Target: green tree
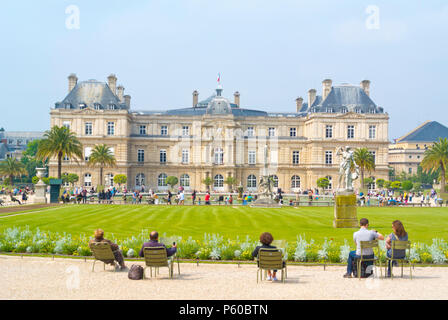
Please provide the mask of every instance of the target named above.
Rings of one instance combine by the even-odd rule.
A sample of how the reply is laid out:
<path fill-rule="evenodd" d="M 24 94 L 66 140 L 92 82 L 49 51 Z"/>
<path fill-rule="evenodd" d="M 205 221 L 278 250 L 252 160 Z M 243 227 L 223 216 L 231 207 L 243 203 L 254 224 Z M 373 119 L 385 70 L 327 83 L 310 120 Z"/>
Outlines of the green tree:
<path fill-rule="evenodd" d="M 45 161 L 52 157 L 56 157 L 58 162 L 58 179 L 61 179 L 62 173 L 62 160 L 65 156 L 75 159 L 73 160 L 82 159 L 82 145 L 74 133 L 64 126 L 59 127 L 54 125 L 51 130 L 44 132 L 44 139 L 39 142 L 36 156 L 39 159 Z"/>
<path fill-rule="evenodd" d="M 78 175 L 73 173 L 68 173 L 70 174 L 64 174 L 62 175 L 62 179 L 64 183 L 69 183 L 73 187 L 76 182 L 79 181 L 79 177 Z"/>
<path fill-rule="evenodd" d="M 441 189 L 442 193 L 445 189 L 446 181 L 446 169 L 448 162 L 448 138 L 439 138 L 439 141 L 435 142 L 432 146 L 425 150 L 424 157 L 421 163 L 421 166 L 425 172 L 433 172 L 440 169 L 440 174 L 439 176 L 441 185 Z"/>
<path fill-rule="evenodd" d="M 403 190 L 408 191 L 410 191 L 413 187 L 413 183 L 411 181 L 407 180 L 402 182 L 402 186 L 401 186 Z"/>
<path fill-rule="evenodd" d="M 364 177 L 363 184 L 368 187 L 369 185 L 373 184 L 374 180 L 373 178 L 369 177 L 365 178 Z"/>
<path fill-rule="evenodd" d="M 355 150 L 354 155 L 354 159 L 356 163 L 359 167 L 361 172 L 361 176 L 362 188 L 366 187 L 365 186 L 364 181 L 364 175 L 365 171 L 371 172 L 371 171 L 375 170 L 375 166 L 374 159 L 372 155 L 368 150 L 367 148 L 359 148 Z"/>
<path fill-rule="evenodd" d="M 210 186 L 213 182 L 214 181 L 210 178 L 212 177 L 206 177 L 206 178 L 202 180 L 204 181 L 202 181 L 204 185 L 206 185 L 207 190 L 211 189 L 210 188 Z"/>
<path fill-rule="evenodd" d="M 23 164 L 16 159 L 11 157 L 9 158 L 8 158 L 4 161 L 0 162 L 0 175 L 5 176 L 9 178 L 11 185 L 13 185 L 14 177 L 19 177 L 27 173 L 25 168 Z"/>
<path fill-rule="evenodd" d="M 391 181 L 386 181 L 384 182 L 384 186 L 386 189 L 390 189 L 391 185 Z"/>
<path fill-rule="evenodd" d="M 229 176 L 225 179 L 224 183 L 228 185 L 229 190 L 232 190 L 232 186 L 236 184 L 236 180 L 233 176 Z"/>
<path fill-rule="evenodd" d="M 118 184 L 120 188 L 121 186 L 121 185 L 126 183 L 127 181 L 127 176 L 123 174 L 117 174 L 116 176 L 115 174 L 113 181 L 114 179 L 114 183 Z"/>
<path fill-rule="evenodd" d="M 35 176 L 37 172 L 35 168 L 42 168 L 47 167 L 48 161 L 49 160 L 43 161 L 38 159 L 37 156 L 38 146 L 40 142 L 40 140 L 33 140 L 27 144 L 26 150 L 22 153 L 22 157 L 20 161 L 21 161 L 28 173 L 28 179 L 29 179 Z"/>
<path fill-rule="evenodd" d="M 385 182 L 387 182 L 383 179 L 377 179 L 376 181 L 377 187 L 381 189 L 385 186 Z"/>
<path fill-rule="evenodd" d="M 392 183 L 391 181 L 390 187 L 395 190 L 396 189 L 400 189 L 402 187 L 402 183 L 399 181 L 393 181 Z"/>
<path fill-rule="evenodd" d="M 166 180 L 166 182 L 169 186 L 170 184 L 171 189 L 175 188 L 174 187 L 178 182 L 178 178 L 174 176 L 168 176 Z"/>
<path fill-rule="evenodd" d="M 98 166 L 100 168 L 99 179 L 99 185 L 103 185 L 103 172 L 104 168 L 109 167 L 116 167 L 116 159 L 111 150 L 106 144 L 101 144 L 95 146 L 92 150 L 88 163 L 89 167 L 94 167 Z"/>
<path fill-rule="evenodd" d="M 317 179 L 317 186 L 320 188 L 325 189 L 329 186 L 329 182 L 330 183 L 328 178 L 324 177 Z"/>
<path fill-rule="evenodd" d="M 414 192 L 415 191 L 421 191 L 421 185 L 423 185 L 419 182 L 417 182 L 413 183 Z"/>

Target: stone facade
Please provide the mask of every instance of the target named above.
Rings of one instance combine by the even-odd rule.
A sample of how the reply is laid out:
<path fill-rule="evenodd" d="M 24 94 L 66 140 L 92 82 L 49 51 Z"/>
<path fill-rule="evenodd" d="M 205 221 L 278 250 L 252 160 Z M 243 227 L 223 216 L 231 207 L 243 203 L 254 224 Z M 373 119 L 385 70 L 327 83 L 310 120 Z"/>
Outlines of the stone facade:
<path fill-rule="evenodd" d="M 375 105 L 353 107 L 357 101 L 353 105 L 325 107 L 323 103 L 341 92 L 357 91 L 355 95 L 365 94 L 360 86 L 349 86 L 331 87 L 331 83 L 325 80 L 326 100 L 319 96 L 313 97 L 314 101 L 294 107 L 292 113 L 271 113 L 240 108 L 240 93 L 235 94 L 236 102 L 231 102 L 222 96 L 221 86 L 216 90 L 216 94 L 203 101 L 198 101 L 198 91 L 193 92 L 193 107 L 162 112 L 138 111 L 130 110 L 130 106 L 112 92 L 108 84 L 91 80 L 75 84 L 67 97 L 51 111 L 51 125 L 68 126 L 74 131 L 83 144 L 85 157 L 89 156 L 89 148 L 104 143 L 112 148 L 117 160 L 116 168 L 105 168 L 103 184 L 110 184 L 107 177 L 121 173 L 128 176 L 127 188 L 139 188 L 142 184 L 154 190 L 166 190 L 165 176 L 176 176 L 186 189 L 206 190 L 203 180 L 208 176 L 214 181 L 210 188 L 217 191 L 225 191 L 230 188 L 223 182 L 228 176 L 234 177 L 239 185 L 250 191 L 255 191 L 264 167 L 264 146 L 268 145 L 268 171 L 278 177 L 278 187 L 289 193 L 315 187 L 318 178 L 331 176 L 332 188 L 336 188 L 339 160 L 336 154 L 337 147 L 349 145 L 354 148 L 365 147 L 375 153 L 376 169 L 371 176 L 387 179 L 388 171 L 388 115 Z M 79 162 L 68 159 L 63 162 L 62 172 L 79 174 L 79 184 L 89 187 L 100 184 L 99 169 L 88 168 L 84 159 Z M 53 159 L 50 163 L 50 176 L 57 173 L 57 163 Z M 84 92 L 79 92 L 78 87 L 83 87 Z M 88 90 L 89 82 L 94 88 Z"/>

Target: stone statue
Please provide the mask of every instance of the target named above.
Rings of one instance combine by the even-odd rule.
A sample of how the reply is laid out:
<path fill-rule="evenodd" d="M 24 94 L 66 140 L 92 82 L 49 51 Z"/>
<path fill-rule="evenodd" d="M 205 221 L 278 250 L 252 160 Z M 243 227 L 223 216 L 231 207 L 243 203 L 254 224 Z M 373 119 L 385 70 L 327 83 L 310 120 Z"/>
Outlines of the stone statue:
<path fill-rule="evenodd" d="M 339 183 L 338 187 L 340 190 L 343 184 L 343 190 L 350 191 L 354 191 L 353 181 L 359 177 L 359 167 L 356 163 L 354 159 L 354 154 L 350 147 L 346 145 L 345 150 L 342 147 L 338 148 L 336 155 L 342 155 L 342 160 L 339 167 Z"/>
<path fill-rule="evenodd" d="M 260 197 L 269 198 L 273 199 L 273 193 L 274 181 L 272 177 L 273 176 L 263 176 L 260 178 L 259 185 L 258 194 Z"/>

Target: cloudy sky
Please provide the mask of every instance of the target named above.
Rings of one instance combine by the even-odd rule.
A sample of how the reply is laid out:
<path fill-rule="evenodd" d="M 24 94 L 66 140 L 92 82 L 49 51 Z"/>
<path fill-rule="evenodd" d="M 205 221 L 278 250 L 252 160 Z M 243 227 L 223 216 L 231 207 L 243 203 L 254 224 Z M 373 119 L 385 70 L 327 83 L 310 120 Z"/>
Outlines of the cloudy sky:
<path fill-rule="evenodd" d="M 209 97 L 216 85 L 217 72 L 221 73 L 225 96 L 231 98 L 235 90 L 241 92 L 241 106 L 269 111 L 295 111 L 295 98 L 302 96 L 306 99 L 307 90 L 315 87 L 321 93 L 321 80 L 331 78 L 334 84 L 347 83 L 357 84 L 364 79 L 371 79 L 371 97 L 390 114 L 389 139 L 397 138 L 426 120 L 436 120 L 448 126 L 448 104 L 445 98 L 448 86 L 448 4 L 445 0 L 403 1 L 355 0 L 351 1 L 247 0 L 195 0 L 123 1 L 119 0 L 71 1 L 52 0 L 30 1 L 17 0 L 2 3 L 0 14 L 1 49 L 0 54 L 1 75 L 0 80 L 0 126 L 10 131 L 29 130 L 41 131 L 49 129 L 49 110 L 67 94 L 67 75 L 75 72 L 80 80 L 96 79 L 103 81 L 113 72 L 132 97 L 132 108 L 139 110 L 161 110 L 191 105 L 192 91 L 199 90 L 201 100 Z M 79 26 L 72 7 L 79 10 Z"/>

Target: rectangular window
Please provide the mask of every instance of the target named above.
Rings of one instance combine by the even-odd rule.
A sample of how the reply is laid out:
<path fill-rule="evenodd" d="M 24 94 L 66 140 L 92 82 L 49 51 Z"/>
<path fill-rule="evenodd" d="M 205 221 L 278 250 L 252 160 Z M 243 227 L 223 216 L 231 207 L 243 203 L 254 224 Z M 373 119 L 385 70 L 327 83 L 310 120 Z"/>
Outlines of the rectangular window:
<path fill-rule="evenodd" d="M 331 161 L 333 160 L 333 156 L 332 151 L 325 151 L 325 164 L 330 165 L 334 162 Z"/>
<path fill-rule="evenodd" d="M 139 134 L 142 135 L 146 135 L 147 130 L 145 129 L 147 128 L 146 125 L 140 125 L 139 128 Z"/>
<path fill-rule="evenodd" d="M 223 164 L 223 149 L 221 148 L 215 148 L 214 153 L 214 164 L 219 164 L 219 165 Z"/>
<path fill-rule="evenodd" d="M 268 133 L 269 137 L 274 137 L 275 135 L 275 128 L 271 127 L 268 129 Z"/>
<path fill-rule="evenodd" d="M 248 163 L 251 164 L 256 164 L 256 151 L 248 151 Z"/>
<path fill-rule="evenodd" d="M 162 125 L 161 128 L 161 135 L 164 136 L 168 135 L 168 129 L 166 125 Z"/>
<path fill-rule="evenodd" d="M 160 150 L 160 163 L 166 163 L 167 159 L 167 154 L 166 150 Z"/>
<path fill-rule="evenodd" d="M 333 126 L 331 125 L 326 125 L 325 133 L 325 137 L 327 138 L 331 138 L 333 137 L 332 132 L 333 134 Z"/>
<path fill-rule="evenodd" d="M 68 129 L 70 129 L 70 121 L 64 121 L 63 124 L 63 126 L 67 128 Z"/>
<path fill-rule="evenodd" d="M 411 174 L 412 174 L 412 168 L 409 168 L 409 169 L 408 173 Z"/>
<path fill-rule="evenodd" d="M 113 122 L 108 122 L 107 125 L 107 135 L 114 135 L 115 131 L 115 123 Z"/>
<path fill-rule="evenodd" d="M 144 150 L 140 149 L 138 151 L 137 157 L 138 155 L 138 162 L 142 162 L 146 161 L 144 159 Z"/>
<path fill-rule="evenodd" d="M 347 128 L 347 139 L 353 139 L 355 135 L 355 132 L 354 125 L 348 125 Z"/>
<path fill-rule="evenodd" d="M 182 129 L 182 135 L 184 136 L 188 136 L 189 134 L 189 126 L 183 126 Z"/>
<path fill-rule="evenodd" d="M 92 135 L 93 132 L 92 127 L 93 129 L 92 125 L 92 122 L 86 122 L 85 125 L 85 135 Z"/>
<path fill-rule="evenodd" d="M 368 152 L 372 155 L 373 159 L 373 162 L 375 165 L 376 161 L 376 152 L 374 151 L 370 151 Z"/>
<path fill-rule="evenodd" d="M 63 161 L 69 161 L 69 158 L 66 154 L 63 159 Z"/>
<path fill-rule="evenodd" d="M 189 163 L 189 150 L 187 149 L 183 149 L 182 152 L 182 163 L 187 164 Z"/>
<path fill-rule="evenodd" d="M 296 128 L 290 128 L 290 137 L 296 137 Z"/>
<path fill-rule="evenodd" d="M 91 153 L 92 148 L 90 147 L 85 147 L 84 152 L 85 161 L 89 161 L 89 160 Z"/>
<path fill-rule="evenodd" d="M 292 158 L 292 163 L 295 164 L 299 164 L 299 151 L 293 151 Z"/>
<path fill-rule="evenodd" d="M 249 137 L 253 137 L 254 135 L 254 128 L 252 127 L 248 127 L 247 130 L 247 136 Z"/>
<path fill-rule="evenodd" d="M 376 126 L 372 125 L 370 126 L 369 127 L 369 139 L 375 139 L 376 137 Z"/>

